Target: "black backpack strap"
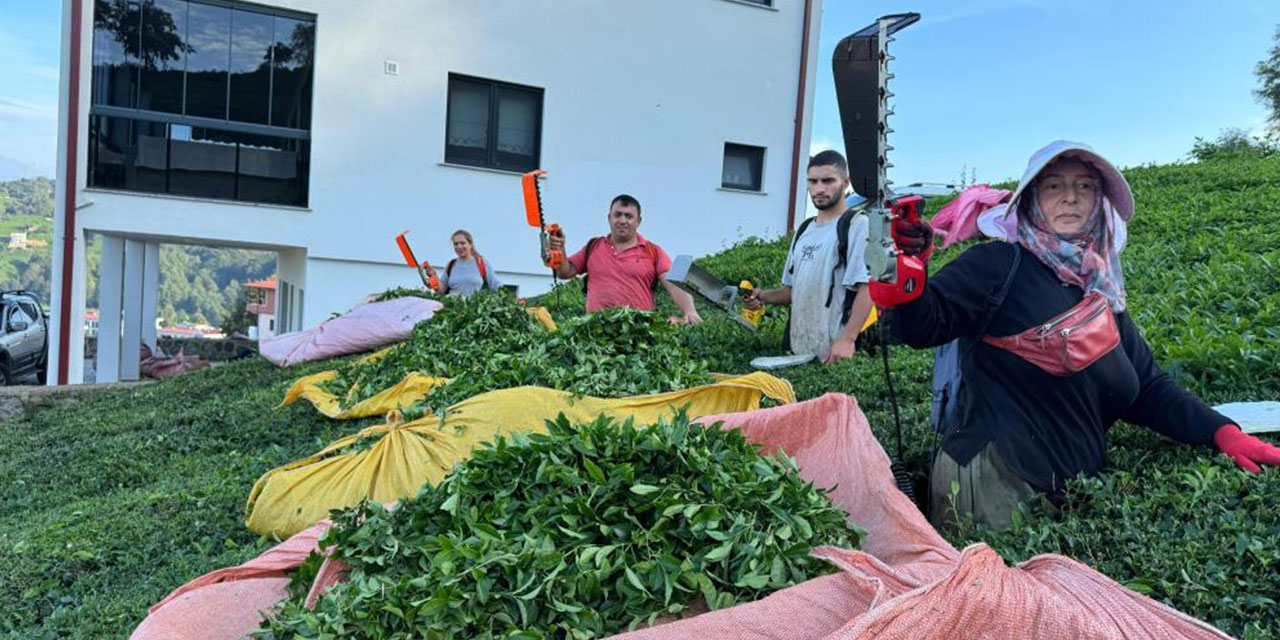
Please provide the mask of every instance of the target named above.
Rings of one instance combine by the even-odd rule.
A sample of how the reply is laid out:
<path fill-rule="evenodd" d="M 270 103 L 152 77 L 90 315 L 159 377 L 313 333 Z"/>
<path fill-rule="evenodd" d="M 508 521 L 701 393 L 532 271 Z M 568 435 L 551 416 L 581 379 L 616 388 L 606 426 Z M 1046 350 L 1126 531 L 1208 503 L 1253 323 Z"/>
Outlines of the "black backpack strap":
<path fill-rule="evenodd" d="M 660 282 L 658 269 L 659 259 L 657 248 L 651 243 L 646 243 L 651 257 L 654 271 L 654 276 L 650 287 L 652 292 L 656 293 L 659 289 Z"/>
<path fill-rule="evenodd" d="M 834 292 L 837 287 L 837 278 L 836 274 L 840 274 L 842 280 L 844 270 L 847 265 L 847 257 L 849 241 L 849 234 L 852 220 L 856 214 L 854 210 L 850 209 L 845 211 L 837 221 L 837 247 L 838 253 L 836 266 L 829 289 L 827 298 L 824 307 L 830 307 L 834 297 Z M 845 300 L 841 304 L 848 304 L 851 309 L 852 297 L 846 292 Z"/>
<path fill-rule="evenodd" d="M 606 237 L 596 237 L 589 239 L 584 248 L 584 254 L 582 279 L 584 296 L 588 290 L 589 273 L 587 272 L 590 256 L 597 242 L 606 239 Z"/>
<path fill-rule="evenodd" d="M 857 213 L 850 209 L 841 215 L 837 222 L 838 258 L 837 269 L 843 269 L 847 264 L 847 257 L 849 241 L 849 234 L 852 220 Z"/>
<path fill-rule="evenodd" d="M 989 326 L 995 315 L 1003 304 L 1020 265 L 1023 251 L 1021 245 L 1013 244 L 1015 254 L 1009 271 L 996 295 L 988 301 L 987 311 L 977 335 L 979 340 L 986 335 Z"/>
<path fill-rule="evenodd" d="M 450 260 L 447 264 L 445 271 L 446 277 L 452 277 L 452 270 L 457 260 L 456 258 Z"/>

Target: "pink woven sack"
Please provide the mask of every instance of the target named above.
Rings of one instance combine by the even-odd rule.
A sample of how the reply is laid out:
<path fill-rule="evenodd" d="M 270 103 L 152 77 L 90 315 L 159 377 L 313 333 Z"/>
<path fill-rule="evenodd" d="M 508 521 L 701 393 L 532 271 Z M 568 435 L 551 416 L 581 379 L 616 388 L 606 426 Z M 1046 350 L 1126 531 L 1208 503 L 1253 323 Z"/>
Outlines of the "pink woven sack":
<path fill-rule="evenodd" d="M 896 489 L 887 458 L 852 396 L 829 394 L 811 401 L 751 412 L 704 418 L 703 423 L 723 422 L 723 428 L 736 428 L 769 451 L 780 450 L 796 459 L 802 475 L 822 487 L 835 487 L 831 499 L 868 533 L 859 551 L 823 547 L 814 551 L 840 571 L 780 591 L 758 601 L 616 636 L 616 640 L 744 640 L 965 639 L 1084 638 L 1209 640 L 1229 637 L 1212 627 L 1124 587 L 1084 565 L 1062 556 L 1044 555 L 1012 568 L 983 543 L 956 552 L 928 523 L 912 503 Z M 256 625 L 270 588 L 283 597 L 281 584 L 259 584 L 245 596 L 209 588 L 236 579 L 262 580 L 267 566 L 256 561 L 194 580 L 157 605 L 134 634 L 134 640 L 199 637 L 214 640 L 237 638 Z M 318 536 L 315 526 L 265 554 L 259 561 L 274 553 L 268 570 L 303 560 Z M 326 560 L 307 600 L 312 603 L 328 586 L 342 579 L 342 565 Z M 234 618 L 241 626 L 224 631 L 219 617 Z M 200 636 L 179 635 L 185 629 L 205 630 Z"/>

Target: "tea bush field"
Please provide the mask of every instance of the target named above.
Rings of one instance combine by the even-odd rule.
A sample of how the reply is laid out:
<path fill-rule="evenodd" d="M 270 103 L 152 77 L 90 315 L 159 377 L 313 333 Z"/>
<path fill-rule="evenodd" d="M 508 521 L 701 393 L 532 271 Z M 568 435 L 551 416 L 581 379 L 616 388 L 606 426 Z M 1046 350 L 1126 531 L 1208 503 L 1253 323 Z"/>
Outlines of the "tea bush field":
<path fill-rule="evenodd" d="M 0 630 L 0 638 L 126 638 L 152 604 L 182 583 L 209 570 L 245 561 L 273 544 L 246 531 L 244 499 L 257 476 L 372 422 L 331 422 L 305 406 L 277 407 L 289 383 L 301 375 L 333 367 L 332 361 L 284 371 L 253 359 L 147 386 L 98 393 L 0 426 Z M 1070 502 L 1058 513 L 1030 504 L 1009 531 L 998 533 L 970 527 L 944 532 L 957 547 L 982 540 L 1013 563 L 1041 553 L 1065 553 L 1136 589 L 1244 639 L 1280 637 L 1280 471 L 1248 476 L 1211 449 L 1186 447 L 1139 428 L 1120 424 L 1112 433 L 1107 468 L 1100 478 L 1072 482 Z M 1162 366 L 1211 404 L 1280 397 L 1280 159 L 1228 158 L 1211 162 L 1127 169 L 1139 205 L 1123 258 L 1130 310 Z M 898 452 L 881 359 L 864 344 L 857 358 L 832 366 L 808 365 L 782 371 L 802 399 L 837 391 L 855 396 L 887 451 Z M 770 309 L 758 333 L 745 332 L 714 308 L 701 306 L 705 324 L 683 330 L 685 344 L 716 371 L 745 372 L 752 357 L 778 354 L 786 310 Z M 934 441 L 928 423 L 932 352 L 891 347 L 892 372 L 903 419 L 903 459 L 921 487 Z M 748 278 L 760 286 L 777 286 L 788 240 L 749 238 L 699 263 L 729 282 Z M 583 299 L 577 284 L 569 284 L 541 299 L 561 316 L 581 312 Z M 935 270 L 964 248 L 953 248 L 935 257 Z"/>

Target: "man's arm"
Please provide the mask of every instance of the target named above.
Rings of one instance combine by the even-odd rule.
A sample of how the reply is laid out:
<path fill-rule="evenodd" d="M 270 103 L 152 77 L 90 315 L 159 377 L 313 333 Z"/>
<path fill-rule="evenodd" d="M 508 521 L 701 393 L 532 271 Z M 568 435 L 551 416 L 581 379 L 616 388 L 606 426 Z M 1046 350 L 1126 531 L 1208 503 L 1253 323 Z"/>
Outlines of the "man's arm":
<path fill-rule="evenodd" d="M 579 274 L 579 270 L 570 257 L 566 255 L 560 266 L 554 270 L 558 278 L 567 280 L 572 278 Z M 549 245 L 552 250 L 556 250 L 564 253 L 565 243 L 564 235 L 560 235 L 549 235 Z"/>
<path fill-rule="evenodd" d="M 557 276 L 561 279 L 568 280 L 579 274 L 578 269 L 574 266 L 572 262 L 566 259 L 561 264 L 555 271 Z"/>
<path fill-rule="evenodd" d="M 765 304 L 780 306 L 790 306 L 792 297 L 792 286 L 784 286 L 777 289 L 763 290 L 757 290 L 746 298 L 746 305 L 748 308 L 755 309 Z"/>
<path fill-rule="evenodd" d="M 660 281 L 676 305 L 683 313 L 683 322 L 689 324 L 700 324 L 702 320 L 696 309 L 696 306 L 692 296 L 687 292 L 667 280 L 665 271 L 657 276 Z"/>
<path fill-rule="evenodd" d="M 872 307 L 869 286 L 865 285 L 858 286 L 852 306 L 849 319 L 842 329 L 841 333 L 832 344 L 826 362 L 836 362 L 842 359 L 851 358 L 855 351 L 855 342 L 864 325 Z"/>

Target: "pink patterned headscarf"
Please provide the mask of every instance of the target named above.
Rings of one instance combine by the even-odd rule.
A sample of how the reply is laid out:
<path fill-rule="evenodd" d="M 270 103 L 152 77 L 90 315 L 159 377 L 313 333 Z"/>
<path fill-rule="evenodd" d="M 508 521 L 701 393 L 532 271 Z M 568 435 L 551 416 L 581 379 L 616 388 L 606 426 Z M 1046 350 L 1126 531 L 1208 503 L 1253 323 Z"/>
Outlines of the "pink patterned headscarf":
<path fill-rule="evenodd" d="M 1081 232 L 1073 236 L 1063 236 L 1052 231 L 1040 206 L 1037 185 L 1032 184 L 1026 191 L 1018 209 L 1017 241 L 1057 274 L 1062 282 L 1080 287 L 1087 292 L 1097 291 L 1108 299 L 1112 310 L 1118 313 L 1124 311 L 1126 300 L 1118 247 L 1106 221 L 1103 196 L 1099 194 L 1093 211 Z"/>

